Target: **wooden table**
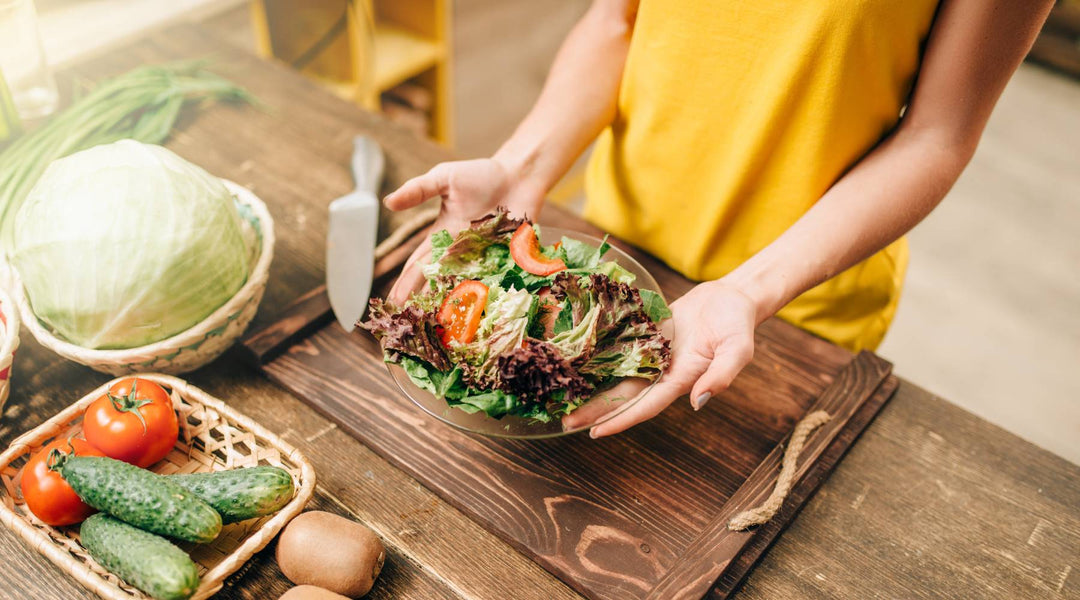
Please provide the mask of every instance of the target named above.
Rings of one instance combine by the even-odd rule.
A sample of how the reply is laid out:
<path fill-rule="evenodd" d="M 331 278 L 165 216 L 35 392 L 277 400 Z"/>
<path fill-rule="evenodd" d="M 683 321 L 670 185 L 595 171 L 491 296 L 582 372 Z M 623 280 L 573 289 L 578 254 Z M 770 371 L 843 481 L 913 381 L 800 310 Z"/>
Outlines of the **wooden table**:
<path fill-rule="evenodd" d="M 892 400 L 738 592 L 741 598 L 1080 598 L 1080 469 L 904 381 Z M 372 133 L 389 153 L 388 189 L 450 155 L 444 150 L 333 97 L 280 66 L 261 61 L 243 49 L 228 47 L 199 26 L 183 25 L 75 68 L 76 76 L 98 78 L 147 62 L 214 54 L 219 71 L 248 87 L 267 108 L 220 106 L 183 119 L 168 147 L 212 172 L 249 186 L 267 202 L 277 223 L 278 244 L 269 287 L 254 326 L 270 323 L 290 301 L 322 281 L 326 204 L 352 186 L 347 163 L 355 133 Z M 377 530 L 390 548 L 387 566 L 369 598 L 562 599 L 578 597 L 572 590 L 279 388 L 229 354 L 188 378 L 285 437 L 313 461 L 320 481 L 312 507 L 350 515 Z M 2 446 L 108 378 L 51 354 L 25 335 L 15 363 L 13 391 L 0 424 Z M 88 598 L 89 594 L 5 529 L 0 534 L 0 598 Z M 291 586 L 277 571 L 271 552 L 264 551 L 224 587 L 223 598 L 275 598 Z"/>

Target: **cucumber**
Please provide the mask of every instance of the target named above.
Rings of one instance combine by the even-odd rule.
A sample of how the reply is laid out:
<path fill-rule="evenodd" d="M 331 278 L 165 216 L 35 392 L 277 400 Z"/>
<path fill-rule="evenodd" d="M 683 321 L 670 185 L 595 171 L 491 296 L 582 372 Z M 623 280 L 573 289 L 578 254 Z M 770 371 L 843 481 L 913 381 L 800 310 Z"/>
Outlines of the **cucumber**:
<path fill-rule="evenodd" d="M 211 506 L 168 478 L 120 461 L 104 457 L 80 457 L 58 453 L 56 460 L 50 462 L 50 467 L 59 472 L 80 498 L 90 506 L 146 531 L 185 541 L 204 543 L 216 538 L 222 527 L 221 517 Z"/>
<path fill-rule="evenodd" d="M 185 600 L 191 597 L 198 587 L 199 579 L 196 565 L 185 552 L 164 538 L 142 530 L 102 513 L 98 513 L 84 520 L 79 530 L 81 543 L 97 562 L 129 584 L 160 600 Z"/>
<path fill-rule="evenodd" d="M 291 475 L 283 469 L 271 466 L 258 466 L 231 470 L 205 473 L 168 475 L 167 479 L 183 487 L 213 507 L 221 516 L 223 523 L 231 523 L 274 513 L 286 505 L 293 497 L 294 487 Z"/>

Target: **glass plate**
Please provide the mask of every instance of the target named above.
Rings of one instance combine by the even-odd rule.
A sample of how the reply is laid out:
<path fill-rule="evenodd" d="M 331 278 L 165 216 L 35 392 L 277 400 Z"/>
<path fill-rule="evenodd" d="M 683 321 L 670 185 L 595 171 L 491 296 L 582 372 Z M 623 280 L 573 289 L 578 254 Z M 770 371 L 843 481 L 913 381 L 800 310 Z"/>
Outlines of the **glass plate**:
<path fill-rule="evenodd" d="M 585 430 L 605 421 L 626 410 L 641 398 L 660 378 L 651 382 L 640 378 L 626 378 L 613 387 L 599 391 L 588 401 L 563 419 L 544 423 L 519 417 L 507 416 L 497 419 L 480 412 L 470 414 L 450 406 L 446 402 L 414 384 L 405 371 L 399 365 L 386 363 L 391 375 L 404 394 L 425 412 L 446 423 L 469 432 L 490 436 L 510 438 L 546 438 L 562 436 Z M 662 294 L 660 287 L 643 266 L 623 251 L 613 246 L 605 253 L 604 261 L 613 260 L 636 277 L 632 285 Z M 589 235 L 553 227 L 540 227 L 540 242 L 545 245 L 553 244 L 565 236 L 599 246 L 601 240 Z M 673 322 L 669 319 L 660 324 L 663 334 L 670 340 L 674 339 Z"/>

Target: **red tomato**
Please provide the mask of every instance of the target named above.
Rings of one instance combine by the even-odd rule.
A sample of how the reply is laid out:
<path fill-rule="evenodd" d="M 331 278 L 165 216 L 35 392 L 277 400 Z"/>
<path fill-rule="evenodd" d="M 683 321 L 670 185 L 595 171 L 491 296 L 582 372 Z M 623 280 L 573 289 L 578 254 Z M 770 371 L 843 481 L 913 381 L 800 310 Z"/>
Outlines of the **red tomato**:
<path fill-rule="evenodd" d="M 47 445 L 31 458 L 24 467 L 20 485 L 21 493 L 28 507 L 34 515 L 47 524 L 54 526 L 68 525 L 80 522 L 96 511 L 83 502 L 58 472 L 52 471 L 48 467 L 50 453 L 54 450 L 65 453 L 71 453 L 73 448 L 76 456 L 103 456 L 103 453 L 82 439 L 58 439 Z"/>
<path fill-rule="evenodd" d="M 107 394 L 94 401 L 88 408 L 84 416 L 83 428 L 86 439 L 109 457 L 146 468 L 164 458 L 175 445 L 178 434 L 178 420 L 168 393 L 160 385 L 145 379 L 127 378 L 111 386 Z"/>
<path fill-rule="evenodd" d="M 530 223 L 523 223 L 513 234 L 510 244 L 510 253 L 512 258 L 517 265 L 527 272 L 535 275 L 544 276 L 550 275 L 567 268 L 564 262 L 560 259 L 548 258 L 541 253 L 539 241 Z"/>
<path fill-rule="evenodd" d="M 438 322 L 442 329 L 440 333 L 444 345 L 449 346 L 452 340 L 461 343 L 467 343 L 473 340 L 479 327 L 487 300 L 489 288 L 480 281 L 472 280 L 465 280 L 454 287 L 444 300 L 436 316 Z"/>

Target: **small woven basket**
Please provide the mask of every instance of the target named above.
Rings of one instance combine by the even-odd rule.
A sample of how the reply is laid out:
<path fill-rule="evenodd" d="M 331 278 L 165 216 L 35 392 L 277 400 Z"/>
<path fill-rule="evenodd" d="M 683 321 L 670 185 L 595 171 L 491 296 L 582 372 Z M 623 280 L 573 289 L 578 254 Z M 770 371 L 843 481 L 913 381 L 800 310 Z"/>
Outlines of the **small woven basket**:
<path fill-rule="evenodd" d="M 0 413 L 1 415 L 10 391 L 10 383 L 13 371 L 13 364 L 14 354 L 19 344 L 20 319 L 18 310 L 15 304 L 7 294 L 0 287 Z"/>
<path fill-rule="evenodd" d="M 240 215 L 251 232 L 251 271 L 246 282 L 231 299 L 195 326 L 159 342 L 130 349 L 105 350 L 85 348 L 60 339 L 36 318 L 20 284 L 16 281 L 14 287 L 23 321 L 39 343 L 68 359 L 115 376 L 151 371 L 173 374 L 182 374 L 196 369 L 219 357 L 243 333 L 255 315 L 266 288 L 275 240 L 272 219 L 264 203 L 249 190 L 231 181 L 222 180 L 236 199 Z"/>
<path fill-rule="evenodd" d="M 296 491 L 293 500 L 273 515 L 226 525 L 217 539 L 204 545 L 180 544 L 190 555 L 200 571 L 200 584 L 192 599 L 201 600 L 220 590 L 225 579 L 270 542 L 287 522 L 300 513 L 314 492 L 315 478 L 313 467 L 295 448 L 247 417 L 234 411 L 221 401 L 175 377 L 157 374 L 145 374 L 138 377 L 161 384 L 170 394 L 179 417 L 180 433 L 174 450 L 152 469 L 161 474 L 201 472 L 270 464 L 285 469 L 293 476 Z M 20 491 L 21 468 L 40 448 L 57 438 L 67 438 L 82 432 L 82 416 L 88 406 L 106 391 L 114 381 L 103 385 L 39 426 L 16 439 L 0 457 L 0 522 L 11 528 L 32 547 L 46 556 L 60 568 L 101 597 L 112 600 L 147 599 L 147 595 L 128 585 L 96 563 L 79 543 L 77 526 L 55 528 L 41 522 L 26 507 Z"/>

